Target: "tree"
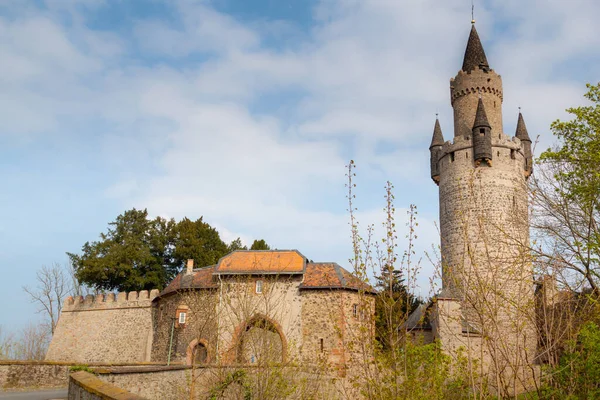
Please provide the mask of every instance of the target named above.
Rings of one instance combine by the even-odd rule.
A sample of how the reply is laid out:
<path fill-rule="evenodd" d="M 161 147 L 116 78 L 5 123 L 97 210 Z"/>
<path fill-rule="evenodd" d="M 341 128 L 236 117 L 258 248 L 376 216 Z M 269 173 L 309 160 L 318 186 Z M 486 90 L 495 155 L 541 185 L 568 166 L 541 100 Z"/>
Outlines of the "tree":
<path fill-rule="evenodd" d="M 215 228 L 204 222 L 202 216 L 195 221 L 185 218 L 175 225 L 174 246 L 172 256 L 174 265 L 182 265 L 188 259 L 193 259 L 196 266 L 208 266 L 216 264 L 220 258 L 228 253 L 228 247 L 226 243 L 222 241 L 218 232 Z"/>
<path fill-rule="evenodd" d="M 187 259 L 193 259 L 196 265 L 201 267 L 215 265 L 219 259 L 232 251 L 246 249 L 239 238 L 227 245 L 221 238 L 218 231 L 200 217 L 196 221 L 184 217 L 179 223 L 172 219 L 157 218 L 149 219 L 147 210 L 138 210 L 134 208 L 118 216 L 115 221 L 110 223 L 107 232 L 100 234 L 100 240 L 93 242 L 86 242 L 82 247 L 82 254 L 67 253 L 75 270 L 75 276 L 81 282 L 97 290 L 116 290 L 123 291 L 160 289 L 166 286 L 181 270 Z M 254 243 L 259 249 L 270 249 L 265 241 L 261 240 Z"/>
<path fill-rule="evenodd" d="M 264 239 L 259 239 L 261 240 L 254 240 L 250 248 L 250 250 L 271 250 L 270 246 L 268 245 Z"/>
<path fill-rule="evenodd" d="M 37 285 L 34 289 L 24 285 L 23 289 L 30 297 L 33 302 L 37 303 L 40 307 L 38 311 L 45 314 L 49 321 L 50 331 L 53 335 L 62 307 L 62 302 L 67 295 L 71 293 L 72 288 L 71 283 L 62 266 L 55 262 L 51 267 L 43 266 L 36 274 Z"/>
<path fill-rule="evenodd" d="M 134 209 L 125 212 L 117 217 L 115 221 L 110 223 L 107 233 L 100 233 L 100 241 L 85 243 L 82 248 L 82 255 L 67 253 L 76 269 L 76 276 L 82 282 L 98 290 L 113 290 L 126 291 L 146 289 L 162 288 L 175 274 L 179 267 L 173 264 L 170 253 L 173 249 L 175 221 L 158 217 L 153 220 L 149 220 L 147 210 L 138 210 Z"/>
<path fill-rule="evenodd" d="M 247 250 L 247 246 L 243 245 L 241 240 L 239 237 L 234 240 L 228 245 L 228 253 L 230 253 L 237 250 Z"/>
<path fill-rule="evenodd" d="M 595 86 L 588 84 L 588 91 L 585 96 L 593 105 L 566 109 L 574 116 L 573 120 L 564 122 L 559 120 L 553 122 L 551 129 L 560 142 L 555 148 L 546 150 L 540 157 L 540 172 L 532 182 L 534 210 L 533 227 L 537 234 L 539 246 L 533 251 L 547 263 L 575 274 L 575 285 L 580 286 L 583 282 L 597 292 L 600 284 L 600 83 Z"/>

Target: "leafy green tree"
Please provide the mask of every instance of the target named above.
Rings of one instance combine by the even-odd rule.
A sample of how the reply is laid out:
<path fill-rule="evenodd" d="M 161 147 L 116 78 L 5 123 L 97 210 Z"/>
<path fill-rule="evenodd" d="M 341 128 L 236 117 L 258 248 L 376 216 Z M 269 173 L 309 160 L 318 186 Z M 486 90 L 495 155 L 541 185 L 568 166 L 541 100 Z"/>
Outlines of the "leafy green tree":
<path fill-rule="evenodd" d="M 555 399 L 595 399 L 600 398 L 600 329 L 596 323 L 589 322 L 583 326 L 578 335 L 577 340 L 570 341 L 565 352 L 561 358 L 558 366 L 552 372 L 552 385 L 545 389 L 542 398 Z"/>
<path fill-rule="evenodd" d="M 183 265 L 187 259 L 193 259 L 196 266 L 201 267 L 213 265 L 217 263 L 219 259 L 228 253 L 229 249 L 227 245 L 220 237 L 218 231 L 207 223 L 201 217 L 195 221 L 185 218 L 178 223 L 175 228 L 174 248 L 172 252 L 173 263 L 179 266 Z"/>
<path fill-rule="evenodd" d="M 588 92 L 584 96 L 593 103 L 593 105 L 570 108 L 566 111 L 574 116 L 573 120 L 564 122 L 559 120 L 554 121 L 551 126 L 552 132 L 561 142 L 560 146 L 554 149 L 548 149 L 540 157 L 542 161 L 562 164 L 565 168 L 558 172 L 555 178 L 565 185 L 569 192 L 569 197 L 588 204 L 597 208 L 600 195 L 600 83 L 594 86 L 587 83 Z"/>
<path fill-rule="evenodd" d="M 250 250 L 271 250 L 270 246 L 268 245 L 264 239 L 259 239 L 261 240 L 254 240 L 250 248 Z"/>
<path fill-rule="evenodd" d="M 539 172 L 532 182 L 533 188 L 534 210 L 533 229 L 538 235 L 540 246 L 536 249 L 537 255 L 549 265 L 575 272 L 587 285 L 597 292 L 600 287 L 600 83 L 594 86 L 587 84 L 589 90 L 585 96 L 593 105 L 566 109 L 575 118 L 565 122 L 558 120 L 551 125 L 552 132 L 559 140 L 559 144 L 541 154 Z M 582 282 L 575 281 L 577 287 Z"/>
<path fill-rule="evenodd" d="M 98 290 L 114 290 L 125 291 L 147 289 L 162 288 L 175 272 L 169 253 L 171 249 L 173 238 L 174 220 L 168 220 L 158 217 L 153 220 L 148 219 L 147 210 L 138 210 L 134 209 L 125 212 L 117 217 L 115 221 L 110 223 L 107 233 L 101 233 L 99 241 L 85 243 L 82 248 L 82 254 L 67 253 L 76 270 L 76 276 L 83 283 Z"/>

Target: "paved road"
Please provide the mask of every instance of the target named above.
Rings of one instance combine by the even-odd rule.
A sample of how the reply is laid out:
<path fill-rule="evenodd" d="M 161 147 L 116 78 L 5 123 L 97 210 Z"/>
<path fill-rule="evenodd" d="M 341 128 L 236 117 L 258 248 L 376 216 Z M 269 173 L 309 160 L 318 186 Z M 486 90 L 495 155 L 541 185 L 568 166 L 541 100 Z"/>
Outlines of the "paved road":
<path fill-rule="evenodd" d="M 66 399 L 68 394 L 68 390 L 66 389 L 50 390 L 35 391 L 21 392 L 0 392 L 0 400 L 39 400 L 62 399 Z"/>

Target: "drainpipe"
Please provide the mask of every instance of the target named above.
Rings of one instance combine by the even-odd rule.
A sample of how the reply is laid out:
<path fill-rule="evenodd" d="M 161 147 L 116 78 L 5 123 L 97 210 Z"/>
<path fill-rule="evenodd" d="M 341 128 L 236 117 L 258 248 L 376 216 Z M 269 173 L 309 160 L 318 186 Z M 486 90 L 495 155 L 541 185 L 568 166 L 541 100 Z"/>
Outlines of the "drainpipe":
<path fill-rule="evenodd" d="M 171 331 L 169 347 L 168 360 L 167 365 L 170 365 L 171 354 L 172 350 L 173 337 L 174 333 L 174 329 L 175 319 L 177 318 L 172 318 L 172 327 Z"/>
<path fill-rule="evenodd" d="M 217 333 L 216 348 L 216 352 L 215 359 L 218 365 L 219 361 L 219 338 L 220 320 L 219 318 L 221 310 L 223 284 L 220 273 L 218 275 L 220 284 L 219 295 L 219 299 L 217 313 Z"/>

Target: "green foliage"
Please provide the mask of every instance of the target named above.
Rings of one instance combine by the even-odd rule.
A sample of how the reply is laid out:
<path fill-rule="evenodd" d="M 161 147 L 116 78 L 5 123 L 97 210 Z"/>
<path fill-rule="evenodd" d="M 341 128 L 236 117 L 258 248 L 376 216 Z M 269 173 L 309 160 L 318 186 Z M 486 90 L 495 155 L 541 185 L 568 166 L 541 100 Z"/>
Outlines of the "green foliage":
<path fill-rule="evenodd" d="M 573 120 L 564 122 L 559 120 L 553 122 L 551 128 L 555 136 L 561 140 L 561 146 L 554 150 L 548 149 L 540 157 L 542 162 L 560 163 L 568 166 L 555 177 L 565 184 L 569 191 L 571 197 L 585 203 L 592 203 L 597 205 L 600 194 L 600 83 L 593 85 L 587 84 L 588 91 L 584 96 L 594 104 L 592 105 L 566 109 L 566 111 L 574 116 Z"/>
<path fill-rule="evenodd" d="M 449 356 L 443 353 L 438 342 L 425 345 L 412 343 L 407 340 L 405 345 L 396 349 L 395 351 L 383 350 L 376 355 L 376 362 L 383 373 L 377 376 L 377 381 L 366 385 L 371 393 L 363 392 L 366 397 L 370 396 L 382 399 L 412 399 L 416 400 L 441 399 L 463 399 L 472 397 L 472 388 L 469 384 L 465 358 L 461 357 L 454 364 Z"/>
<path fill-rule="evenodd" d="M 228 246 L 222 241 L 217 230 L 204 221 L 201 217 L 195 221 L 185 218 L 175 225 L 175 229 L 174 248 L 172 252 L 173 262 L 177 265 L 183 265 L 187 259 L 193 259 L 196 266 L 207 266 L 216 264 L 221 257 L 227 254 L 228 250 Z"/>
<path fill-rule="evenodd" d="M 81 254 L 67 253 L 75 267 L 77 280 L 97 290 L 116 291 L 163 289 L 181 269 L 187 259 L 193 259 L 196 266 L 207 266 L 216 264 L 221 257 L 236 249 L 244 248 L 238 238 L 228 245 L 220 238 L 218 231 L 200 218 L 195 221 L 185 218 L 178 222 L 173 219 L 168 220 L 160 217 L 149 219 L 147 210 L 138 210 L 134 209 L 125 212 L 110 223 L 107 232 L 100 234 L 100 240 L 93 242 L 87 242 L 83 245 Z"/>
<path fill-rule="evenodd" d="M 271 250 L 270 246 L 268 245 L 264 239 L 259 239 L 261 240 L 254 240 L 250 248 L 250 250 Z"/>
<path fill-rule="evenodd" d="M 69 367 L 69 369 L 70 372 L 84 371 L 89 373 L 96 374 L 94 370 L 92 369 L 87 365 L 76 365 Z"/>
<path fill-rule="evenodd" d="M 239 237 L 234 240 L 228 245 L 228 253 L 238 250 L 247 250 L 247 246 L 243 245 L 240 238 Z"/>
<path fill-rule="evenodd" d="M 239 369 L 241 370 L 236 370 L 226 376 L 224 380 L 211 389 L 209 394 L 208 399 L 213 400 L 224 398 L 225 392 L 230 385 L 235 383 L 240 385 L 243 389 L 243 400 L 252 400 L 252 390 L 250 385 L 248 382 L 246 371 Z"/>
<path fill-rule="evenodd" d="M 84 283 L 99 290 L 112 290 L 127 291 L 145 289 L 162 288 L 168 280 L 172 278 L 177 268 L 171 262 L 170 249 L 174 239 L 174 233 L 175 221 L 158 217 L 153 220 L 149 220 L 147 210 L 138 210 L 134 208 L 118 216 L 114 222 L 109 223 L 108 232 L 100 234 L 100 240 L 92 243 L 86 242 L 82 248 L 82 255 L 67 253 L 76 269 L 77 278 Z"/>
<path fill-rule="evenodd" d="M 541 200 L 536 208 L 541 214 L 537 221 L 538 229 L 544 238 L 548 238 L 554 252 L 551 261 L 556 261 L 583 276 L 592 289 L 599 290 L 600 272 L 600 83 L 594 86 L 587 84 L 588 90 L 585 97 L 594 104 L 590 105 L 566 109 L 575 118 L 565 122 L 558 120 L 552 123 L 551 129 L 560 142 L 555 148 L 546 150 L 540 157 L 542 171 L 550 175 L 543 184 L 536 186 L 534 191 Z"/>
<path fill-rule="evenodd" d="M 541 398 L 552 399 L 600 399 L 600 328 L 595 322 L 589 322 L 581 328 L 576 340 L 568 342 L 566 350 L 560 360 L 559 364 L 555 369 L 550 371 L 553 380 L 543 389 Z"/>

